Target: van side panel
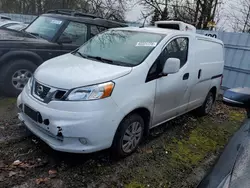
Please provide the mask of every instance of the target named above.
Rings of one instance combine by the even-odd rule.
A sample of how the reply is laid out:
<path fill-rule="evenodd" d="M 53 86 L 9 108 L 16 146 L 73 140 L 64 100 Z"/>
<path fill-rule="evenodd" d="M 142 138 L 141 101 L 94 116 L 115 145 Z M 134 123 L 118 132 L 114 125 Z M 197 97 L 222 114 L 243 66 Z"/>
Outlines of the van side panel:
<path fill-rule="evenodd" d="M 190 99 L 190 104 L 189 109 L 198 107 L 202 105 L 210 89 L 215 86 L 217 88 L 217 92 L 219 90 L 220 84 L 221 75 L 223 74 L 224 64 L 224 48 L 222 44 L 212 41 L 209 40 L 205 38 L 203 39 L 197 39 L 196 41 L 195 60 L 195 67 L 197 75 L 196 83 L 195 84 L 192 91 Z"/>
<path fill-rule="evenodd" d="M 199 62 L 196 62 L 202 71 L 200 82 L 201 81 L 208 79 L 212 79 L 211 78 L 222 74 L 223 73 L 224 65 L 224 50 L 222 45 L 217 43 L 204 40 L 200 40 L 196 41 L 198 42 L 196 57 L 198 61 Z"/>

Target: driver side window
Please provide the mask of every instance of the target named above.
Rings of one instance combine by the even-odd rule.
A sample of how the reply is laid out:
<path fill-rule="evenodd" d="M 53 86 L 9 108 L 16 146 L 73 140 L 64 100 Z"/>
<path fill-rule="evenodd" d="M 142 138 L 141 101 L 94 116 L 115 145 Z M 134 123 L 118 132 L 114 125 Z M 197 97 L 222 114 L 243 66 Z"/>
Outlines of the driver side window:
<path fill-rule="evenodd" d="M 163 67 L 165 63 L 168 58 L 176 58 L 180 59 L 180 68 L 181 68 L 186 64 L 188 57 L 188 51 L 189 39 L 186 37 L 181 37 L 173 40 L 169 43 L 159 56 L 150 69 L 148 74 L 146 82 L 153 80 L 158 78 L 163 69 Z"/>
<path fill-rule="evenodd" d="M 161 66 L 163 69 L 164 64 L 168 58 L 176 58 L 180 59 L 180 68 L 181 68 L 186 64 L 188 57 L 188 44 L 189 42 L 188 38 L 184 37 L 180 37 L 182 38 L 177 38 L 171 41 L 163 51 L 162 54 Z"/>
<path fill-rule="evenodd" d="M 84 44 L 87 40 L 87 28 L 86 24 L 82 23 L 74 22 L 70 22 L 69 24 L 60 37 L 59 40 L 62 38 L 69 38 L 72 42 L 69 44 L 80 45 Z"/>

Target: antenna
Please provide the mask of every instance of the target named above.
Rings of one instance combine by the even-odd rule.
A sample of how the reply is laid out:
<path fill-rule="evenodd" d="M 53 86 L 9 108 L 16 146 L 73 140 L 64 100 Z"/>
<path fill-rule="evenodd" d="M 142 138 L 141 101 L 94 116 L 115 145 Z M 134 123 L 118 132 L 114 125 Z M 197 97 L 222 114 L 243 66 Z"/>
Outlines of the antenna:
<path fill-rule="evenodd" d="M 142 27 L 141 25 L 140 28 L 144 28 L 145 24 L 145 23 L 147 19 L 150 15 L 148 14 L 149 15 L 145 15 L 141 10 L 141 13 L 144 19 Z"/>

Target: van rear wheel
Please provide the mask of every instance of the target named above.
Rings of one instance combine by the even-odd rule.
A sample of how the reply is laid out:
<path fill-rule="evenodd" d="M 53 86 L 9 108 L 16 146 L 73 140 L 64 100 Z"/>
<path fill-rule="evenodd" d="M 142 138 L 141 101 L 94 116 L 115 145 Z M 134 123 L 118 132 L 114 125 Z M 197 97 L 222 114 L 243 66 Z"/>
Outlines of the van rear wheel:
<path fill-rule="evenodd" d="M 208 115 L 211 111 L 213 108 L 213 107 L 215 100 L 214 94 L 210 91 L 207 96 L 206 99 L 201 107 L 196 110 L 197 115 L 202 116 Z"/>
<path fill-rule="evenodd" d="M 133 153 L 137 148 L 143 137 L 144 129 L 144 123 L 143 119 L 140 115 L 136 114 L 131 114 L 124 118 L 122 122 L 120 124 L 115 135 L 113 142 L 112 149 L 112 153 L 115 158 L 120 158 L 125 157 Z"/>

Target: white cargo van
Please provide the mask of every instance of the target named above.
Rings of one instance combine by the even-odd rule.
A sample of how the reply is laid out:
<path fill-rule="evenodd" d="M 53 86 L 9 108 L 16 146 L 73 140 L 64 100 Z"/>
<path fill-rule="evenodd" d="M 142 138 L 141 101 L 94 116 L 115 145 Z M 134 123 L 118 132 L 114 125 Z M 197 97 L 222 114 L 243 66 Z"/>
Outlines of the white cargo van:
<path fill-rule="evenodd" d="M 38 68 L 18 98 L 17 105 L 20 109 L 19 118 L 32 132 L 56 150 L 67 152 L 82 153 L 88 153 L 110 148 L 119 156 L 126 156 L 135 151 L 143 136 L 147 134 L 149 129 L 197 108 L 201 115 L 209 114 L 220 88 L 224 64 L 223 49 L 223 43 L 219 40 L 196 34 L 195 32 L 156 28 L 119 28 L 109 30 L 94 37 L 74 52 L 49 60 Z"/>

